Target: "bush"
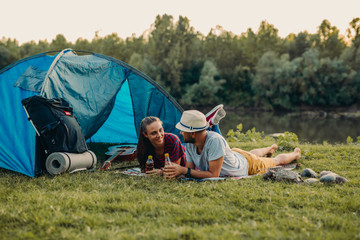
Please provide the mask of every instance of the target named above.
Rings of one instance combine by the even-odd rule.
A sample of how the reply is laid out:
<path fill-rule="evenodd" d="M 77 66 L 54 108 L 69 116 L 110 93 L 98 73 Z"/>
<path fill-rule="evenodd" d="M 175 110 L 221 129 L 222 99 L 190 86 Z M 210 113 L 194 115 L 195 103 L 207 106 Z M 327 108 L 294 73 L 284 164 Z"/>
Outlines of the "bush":
<path fill-rule="evenodd" d="M 253 128 L 250 130 L 246 131 L 246 133 L 242 133 L 243 126 L 241 122 L 240 124 L 237 125 L 237 128 L 234 132 L 233 128 L 228 131 L 226 140 L 229 142 L 256 142 L 273 140 L 273 138 L 269 137 L 264 135 L 264 132 L 256 132 L 256 130 L 257 129 Z"/>
<path fill-rule="evenodd" d="M 298 144 L 298 136 L 294 133 L 289 132 L 285 132 L 284 135 L 280 135 L 278 138 L 277 145 L 278 143 L 279 150 L 286 151 L 292 151 Z"/>

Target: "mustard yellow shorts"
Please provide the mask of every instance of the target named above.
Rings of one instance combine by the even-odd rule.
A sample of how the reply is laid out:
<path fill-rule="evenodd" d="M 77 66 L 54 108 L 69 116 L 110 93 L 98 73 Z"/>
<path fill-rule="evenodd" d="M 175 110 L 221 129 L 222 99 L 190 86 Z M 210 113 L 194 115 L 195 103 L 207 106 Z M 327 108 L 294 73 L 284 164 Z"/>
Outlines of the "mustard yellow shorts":
<path fill-rule="evenodd" d="M 253 175 L 261 173 L 265 173 L 268 168 L 271 168 L 276 166 L 274 160 L 271 158 L 259 157 L 249 152 L 242 150 L 238 148 L 233 148 L 232 151 L 239 153 L 245 157 L 248 163 L 249 167 L 248 171 L 248 175 Z"/>

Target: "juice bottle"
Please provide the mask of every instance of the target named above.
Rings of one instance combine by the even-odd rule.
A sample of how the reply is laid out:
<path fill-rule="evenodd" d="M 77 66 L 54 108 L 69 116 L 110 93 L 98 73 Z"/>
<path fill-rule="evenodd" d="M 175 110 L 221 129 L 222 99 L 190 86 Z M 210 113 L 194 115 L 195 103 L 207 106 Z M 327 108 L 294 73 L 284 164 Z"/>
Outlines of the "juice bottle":
<path fill-rule="evenodd" d="M 170 162 L 169 154 L 167 153 L 164 154 L 165 160 L 165 167 L 169 165 L 172 165 L 171 160 Z M 166 178 L 168 174 L 165 172 L 164 173 L 164 177 Z"/>
<path fill-rule="evenodd" d="M 170 162 L 169 154 L 167 153 L 164 154 L 165 158 L 165 165 L 172 165 L 171 160 Z"/>
<path fill-rule="evenodd" d="M 153 158 L 152 155 L 149 155 L 147 160 L 146 163 L 146 171 L 150 171 L 153 170 L 154 166 Z"/>

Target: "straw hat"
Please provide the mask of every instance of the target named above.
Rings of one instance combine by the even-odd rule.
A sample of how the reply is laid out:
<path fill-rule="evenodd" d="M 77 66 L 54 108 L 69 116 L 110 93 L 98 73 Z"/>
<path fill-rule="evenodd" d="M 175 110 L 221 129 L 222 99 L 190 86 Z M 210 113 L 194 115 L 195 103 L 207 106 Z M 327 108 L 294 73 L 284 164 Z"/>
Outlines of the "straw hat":
<path fill-rule="evenodd" d="M 204 114 L 199 111 L 195 110 L 188 110 L 183 112 L 182 116 L 179 123 L 177 123 L 176 128 L 184 132 L 195 132 L 204 130 L 208 128 L 209 124 L 206 120 L 206 118 Z"/>

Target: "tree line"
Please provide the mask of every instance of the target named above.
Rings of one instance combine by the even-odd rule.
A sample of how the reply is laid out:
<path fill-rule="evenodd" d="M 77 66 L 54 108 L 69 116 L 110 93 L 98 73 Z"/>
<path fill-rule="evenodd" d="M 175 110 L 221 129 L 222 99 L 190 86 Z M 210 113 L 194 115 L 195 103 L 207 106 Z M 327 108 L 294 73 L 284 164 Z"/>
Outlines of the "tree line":
<path fill-rule="evenodd" d="M 347 107 L 360 102 L 360 18 L 353 18 L 349 24 L 346 36 L 341 36 L 337 27 L 331 25 L 328 20 L 323 20 L 315 33 L 301 32 L 297 34 L 290 34 L 284 38 L 280 37 L 276 28 L 266 21 L 262 21 L 256 32 L 250 28 L 244 33 L 237 35 L 218 26 L 210 31 L 206 36 L 197 31 L 191 26 L 188 18 L 180 16 L 175 22 L 173 16 L 165 14 L 157 16 L 150 29 L 139 37 L 133 36 L 123 39 L 115 33 L 100 38 L 97 32 L 91 41 L 79 37 L 75 43 L 68 42 L 62 34 L 58 34 L 52 41 L 31 41 L 20 45 L 15 39 L 1 38 L 0 43 L 0 69 L 18 60 L 41 52 L 61 50 L 66 48 L 96 52 L 119 59 L 142 71 L 156 81 L 185 107 L 201 107 L 222 103 L 235 107 L 255 107 L 267 109 L 295 109 L 303 107 Z"/>

